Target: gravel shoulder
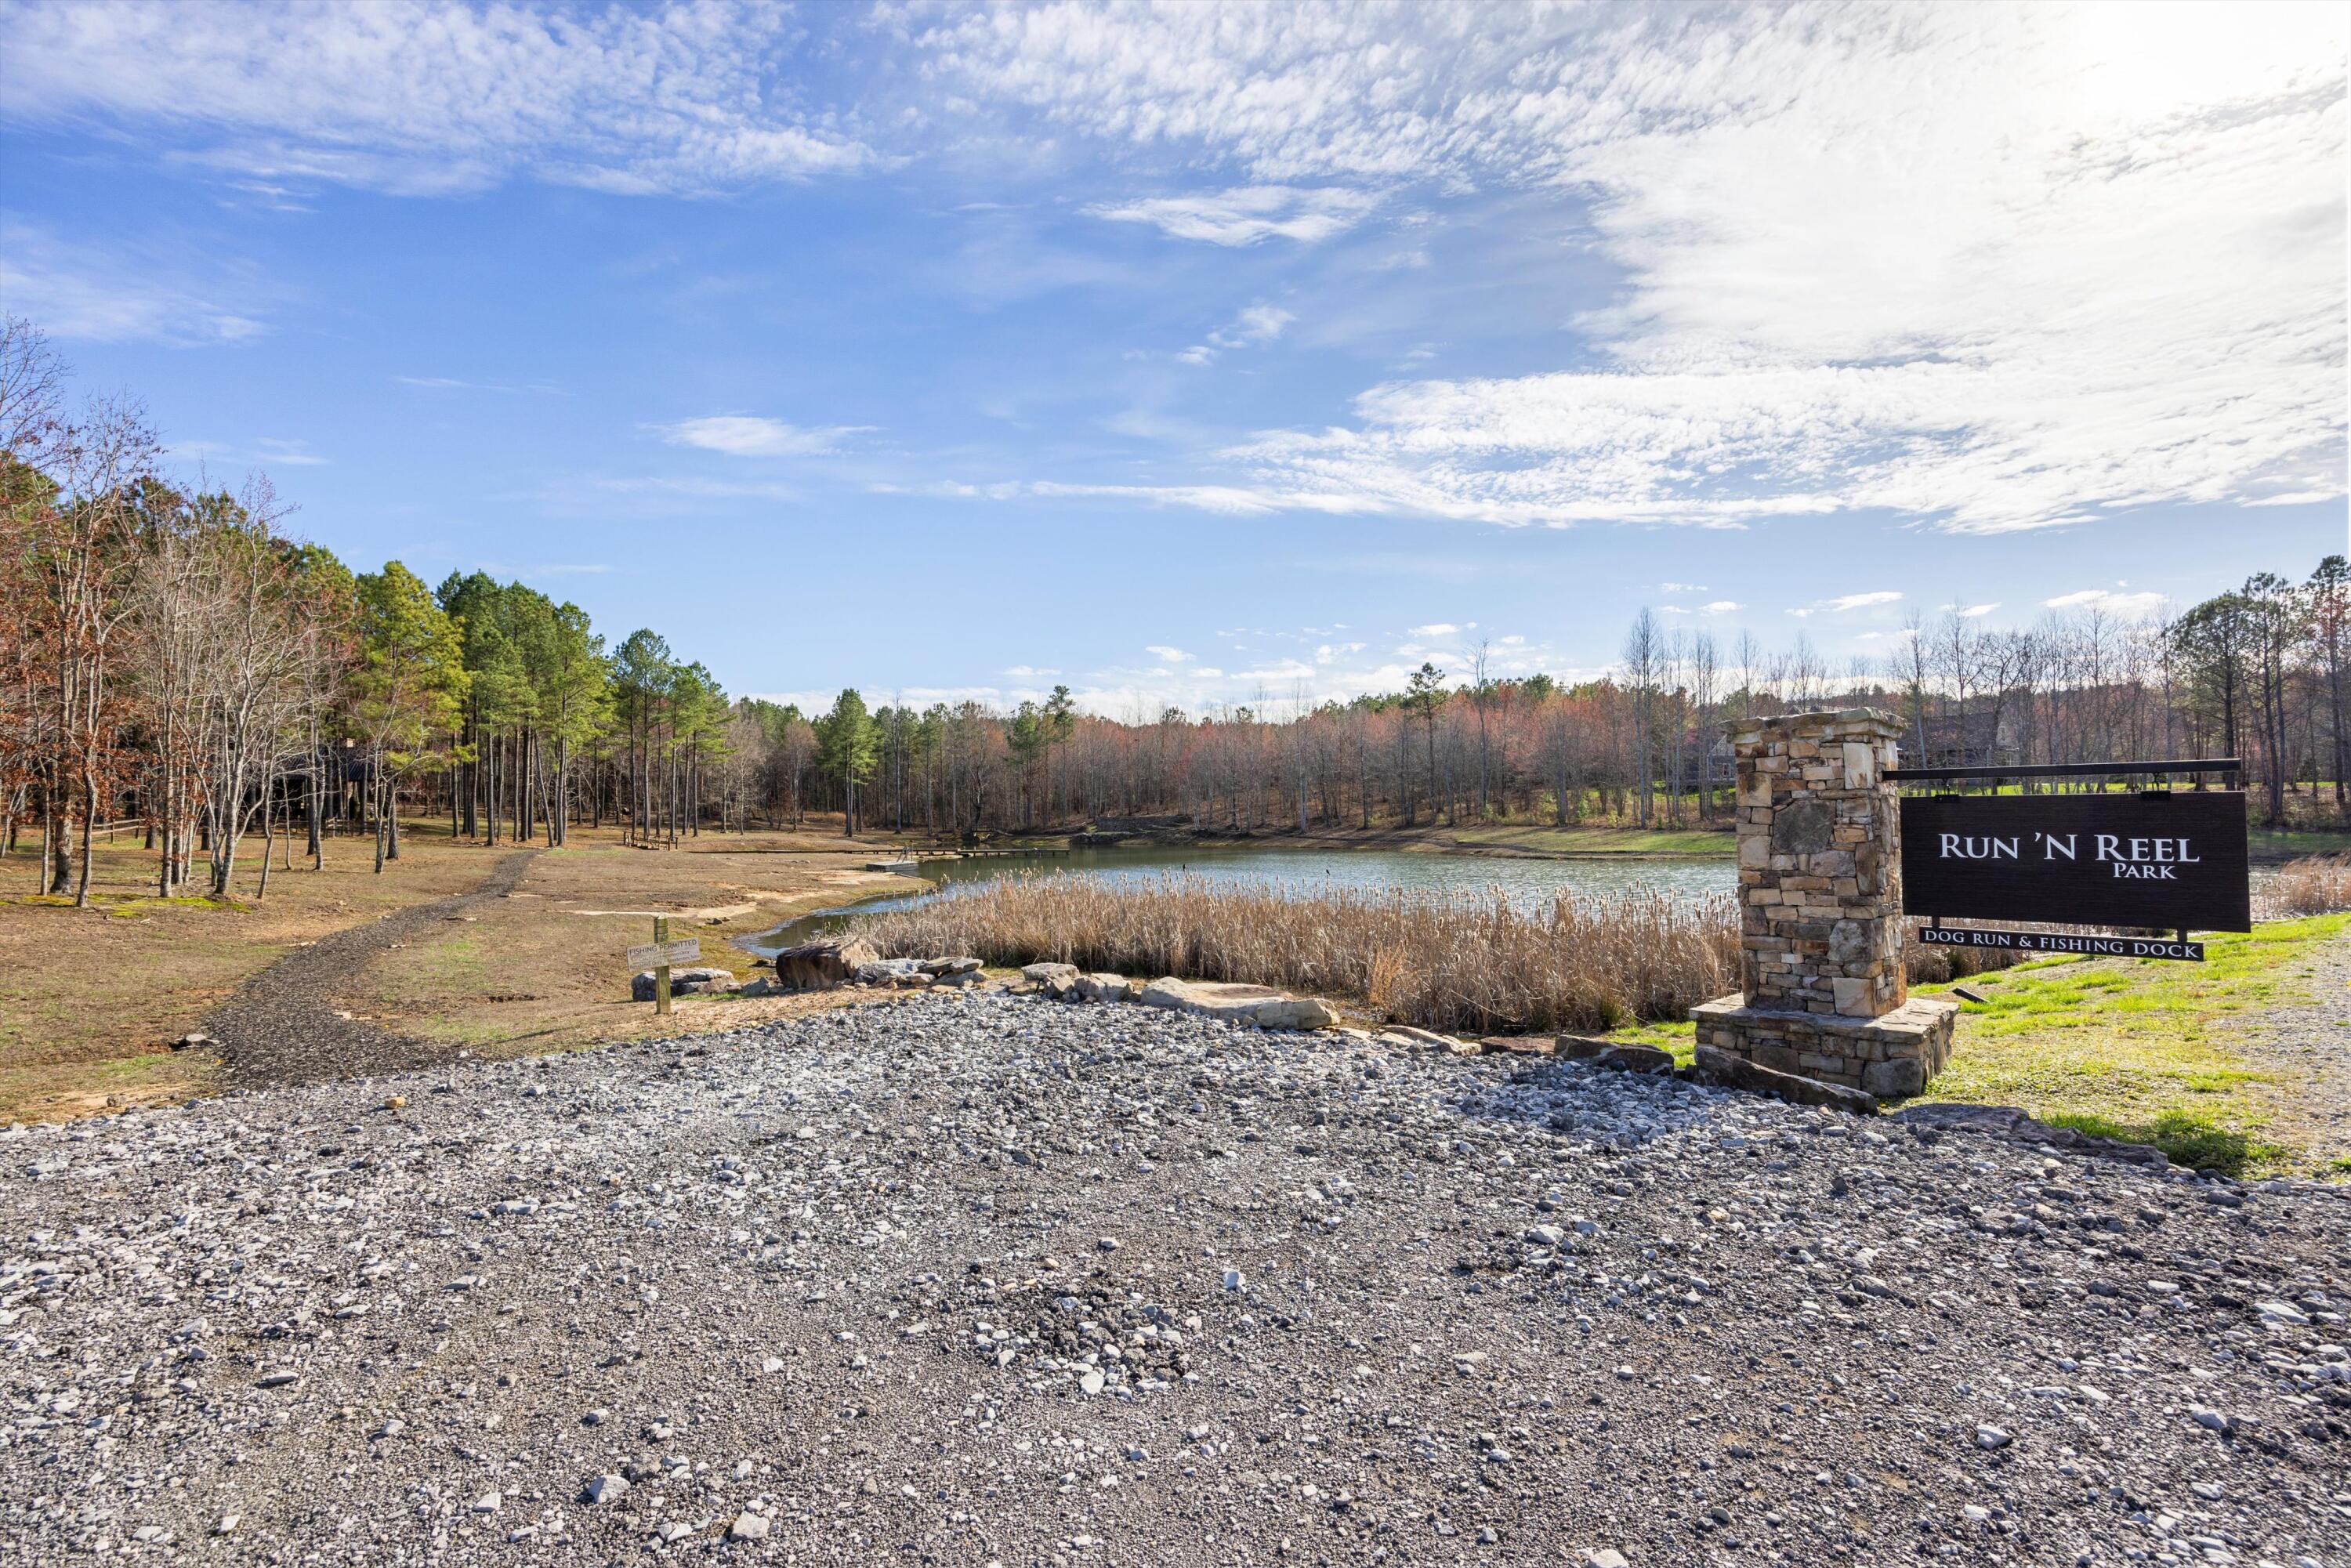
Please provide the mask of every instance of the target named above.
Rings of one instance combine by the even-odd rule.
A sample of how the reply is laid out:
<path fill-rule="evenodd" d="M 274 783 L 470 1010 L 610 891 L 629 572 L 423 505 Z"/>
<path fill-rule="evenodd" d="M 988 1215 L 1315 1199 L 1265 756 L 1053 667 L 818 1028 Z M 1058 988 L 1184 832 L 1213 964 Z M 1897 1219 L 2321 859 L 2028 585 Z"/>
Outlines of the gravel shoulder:
<path fill-rule="evenodd" d="M 2351 1548 L 2350 1201 L 2305 1186 L 2239 1186 L 1970 1132 L 1854 1118 L 1572 1063 L 1402 1055 L 1358 1036 L 1262 1034 L 1150 1009 L 985 994 L 922 997 L 720 1033 L 264 1092 L 0 1135 L 1 1557 L 38 1563 L 90 1552 L 193 1562 L 1573 1563 L 1610 1551 L 1630 1563 L 2343 1563 Z M 340 1058 L 258 1036 L 248 1061 L 297 1079 Z"/>
<path fill-rule="evenodd" d="M 396 944 L 435 931 L 484 902 L 511 894 L 539 851 L 525 850 L 502 857 L 473 892 L 409 906 L 369 923 L 333 933 L 291 952 L 244 985 L 230 1000 L 206 1019 L 204 1028 L 222 1059 L 225 1083 L 240 1088 L 391 1071 L 426 1065 L 455 1054 L 453 1048 L 386 1030 L 336 1007 L 337 997 L 358 982 L 370 962 Z"/>
<path fill-rule="evenodd" d="M 2279 1079 L 2271 1096 L 2276 1124 L 2295 1145 L 2314 1151 L 2322 1162 L 2331 1162 L 2338 1173 L 2351 1174 L 2351 936 L 2316 946 L 2307 967 L 2294 977 L 2310 992 L 2309 1001 L 2262 1009 L 2248 1029 L 2243 1043 L 2247 1055 L 2273 1068 Z"/>

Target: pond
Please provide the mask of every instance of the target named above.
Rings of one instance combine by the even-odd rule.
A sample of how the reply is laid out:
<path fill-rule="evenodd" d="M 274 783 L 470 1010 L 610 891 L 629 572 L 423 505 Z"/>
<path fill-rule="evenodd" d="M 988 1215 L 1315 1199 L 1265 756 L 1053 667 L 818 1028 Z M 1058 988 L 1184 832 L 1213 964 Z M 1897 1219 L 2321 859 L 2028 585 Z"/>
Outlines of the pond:
<path fill-rule="evenodd" d="M 1732 857 L 1652 857 L 1633 855 L 1562 859 L 1422 853 L 1385 850 L 1139 845 L 1044 854 L 1021 854 L 919 862 L 919 874 L 907 877 L 905 891 L 884 891 L 838 909 L 819 912 L 737 941 L 737 946 L 761 956 L 841 928 L 850 916 L 902 909 L 968 893 L 1008 877 L 1056 873 L 1115 883 L 1138 883 L 1181 873 L 1216 883 L 1272 886 L 1305 894 L 1326 888 L 1480 894 L 1496 888 L 1515 904 L 1535 905 L 1561 892 L 1603 897 L 1646 888 L 1688 896 L 1734 889 L 1738 878 Z"/>

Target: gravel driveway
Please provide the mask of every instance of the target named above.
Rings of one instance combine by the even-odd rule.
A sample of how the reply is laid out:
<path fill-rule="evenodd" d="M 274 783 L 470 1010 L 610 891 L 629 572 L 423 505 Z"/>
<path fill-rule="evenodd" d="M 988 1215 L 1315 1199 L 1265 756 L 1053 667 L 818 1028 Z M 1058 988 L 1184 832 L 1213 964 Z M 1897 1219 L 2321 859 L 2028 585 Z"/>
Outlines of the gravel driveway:
<path fill-rule="evenodd" d="M 0 1327 L 9 1406 L 0 1435 L 0 1559 L 46 1564 L 81 1552 L 225 1563 L 751 1562 L 957 1563 L 2351 1563 L 2351 1391 L 2343 1348 L 2351 1205 L 2335 1194 L 2231 1187 L 1966 1133 L 1875 1123 L 1573 1064 L 1403 1056 L 1353 1037 L 1260 1034 L 1151 1010 L 980 994 L 842 1009 L 754 1030 L 264 1092 L 0 1136 Z"/>

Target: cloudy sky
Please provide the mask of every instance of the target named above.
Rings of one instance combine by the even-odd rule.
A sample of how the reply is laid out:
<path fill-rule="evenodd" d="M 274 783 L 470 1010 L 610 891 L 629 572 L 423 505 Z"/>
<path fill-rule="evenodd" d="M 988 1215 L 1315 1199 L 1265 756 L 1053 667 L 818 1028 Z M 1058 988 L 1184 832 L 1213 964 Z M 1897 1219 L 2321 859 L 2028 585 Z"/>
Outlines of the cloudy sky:
<path fill-rule="evenodd" d="M 649 623 L 737 691 L 1012 697 L 1064 681 L 1105 711 L 1391 687 L 1425 657 L 1458 670 L 1481 640 L 1499 669 L 1597 670 L 1636 610 L 1782 643 L 1801 632 L 1839 665 L 1950 604 L 2019 622 L 2069 605 L 2141 612 L 2346 549 L 2346 63 L 2351 9 L 2337 5 L 1698 6 L 787 4 L 726 0 L 616 7 L 413 4 L 0 4 L 0 305 L 43 324 L 94 386 L 139 392 L 187 469 L 271 471 L 304 532 L 365 567 L 394 554 L 429 578 L 476 565 L 578 601 L 613 635 Z"/>

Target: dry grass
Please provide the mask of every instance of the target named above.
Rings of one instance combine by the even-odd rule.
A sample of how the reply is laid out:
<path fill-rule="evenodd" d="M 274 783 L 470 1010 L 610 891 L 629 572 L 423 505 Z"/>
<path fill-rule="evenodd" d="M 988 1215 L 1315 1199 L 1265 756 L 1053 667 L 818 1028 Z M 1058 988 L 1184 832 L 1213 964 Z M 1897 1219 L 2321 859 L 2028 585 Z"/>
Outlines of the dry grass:
<path fill-rule="evenodd" d="M 1497 892 L 1470 896 L 1330 887 L 1301 896 L 1174 875 L 1135 886 L 1058 875 L 1006 880 L 967 894 L 860 921 L 859 929 L 884 953 L 909 956 L 969 954 L 997 964 L 1055 961 L 1120 973 L 1253 982 L 1355 1001 L 1386 1020 L 1471 1033 L 1607 1029 L 1624 1021 L 1682 1016 L 1691 1005 L 1737 988 L 1734 904 L 1727 894 L 1689 902 L 1646 893 L 1593 901 L 1562 895 L 1538 910 L 1515 909 Z"/>
<path fill-rule="evenodd" d="M 2263 915 L 2273 917 L 2294 917 L 2316 915 L 2351 909 L 2351 857 L 2314 856 L 2294 861 L 2282 868 L 2262 894 Z"/>

